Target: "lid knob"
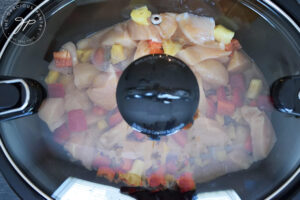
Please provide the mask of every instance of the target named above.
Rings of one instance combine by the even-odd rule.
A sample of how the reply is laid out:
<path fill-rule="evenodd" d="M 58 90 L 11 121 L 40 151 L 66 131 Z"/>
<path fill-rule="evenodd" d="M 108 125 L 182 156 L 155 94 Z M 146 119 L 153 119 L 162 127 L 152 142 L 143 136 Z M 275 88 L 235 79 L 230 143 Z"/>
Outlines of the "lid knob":
<path fill-rule="evenodd" d="M 117 92 L 117 101 L 119 110 L 126 122 L 138 131 L 148 135 L 154 139 L 159 139 L 160 136 L 167 135 L 174 133 L 193 121 L 193 117 L 197 109 L 199 101 L 199 88 L 196 78 L 187 65 L 178 59 L 170 56 L 159 54 L 146 56 L 135 61 L 124 71 L 118 83 Z"/>

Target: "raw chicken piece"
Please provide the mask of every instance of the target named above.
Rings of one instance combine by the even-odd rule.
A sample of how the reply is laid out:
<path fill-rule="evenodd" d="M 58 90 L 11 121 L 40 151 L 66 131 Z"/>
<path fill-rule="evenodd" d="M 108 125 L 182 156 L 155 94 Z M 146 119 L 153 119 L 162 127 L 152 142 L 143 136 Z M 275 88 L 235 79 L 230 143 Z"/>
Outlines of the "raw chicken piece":
<path fill-rule="evenodd" d="M 190 65 L 194 65 L 202 61 L 209 59 L 215 59 L 220 58 L 226 56 L 228 56 L 232 53 L 230 52 L 214 48 L 210 48 L 199 46 L 193 46 L 182 50 L 177 53 L 177 57 L 184 61 L 186 64 Z"/>
<path fill-rule="evenodd" d="M 100 81 L 99 82 L 99 77 L 95 83 L 94 83 L 93 87 L 87 90 L 87 93 L 91 101 L 97 105 L 107 110 L 111 110 L 115 108 L 117 106 L 116 99 L 115 95 L 118 81 L 117 75 L 113 69 L 111 69 L 110 72 L 103 72 L 101 73 L 106 73 L 107 79 L 105 83 Z"/>
<path fill-rule="evenodd" d="M 248 169 L 253 162 L 253 160 L 251 156 L 247 153 L 245 151 L 239 150 L 235 150 L 231 152 L 228 155 L 231 161 L 237 165 L 240 169 Z"/>
<path fill-rule="evenodd" d="M 234 51 L 233 56 L 232 56 L 228 65 L 227 68 L 229 72 L 237 73 L 238 72 L 242 72 L 251 66 L 251 61 L 249 57 L 244 53 L 241 51 Z"/>
<path fill-rule="evenodd" d="M 140 58 L 149 54 L 150 54 L 150 51 L 149 46 L 147 41 L 140 41 L 138 44 L 137 49 L 134 56 L 134 60 L 136 60 Z"/>
<path fill-rule="evenodd" d="M 104 116 L 100 116 L 93 113 L 88 113 L 86 116 L 86 121 L 88 126 L 92 125 L 99 122 L 100 121 L 104 118 Z"/>
<path fill-rule="evenodd" d="M 102 72 L 98 74 L 95 78 L 93 82 L 92 87 L 96 88 L 99 87 L 104 87 L 106 83 L 109 78 L 109 76 L 107 72 Z"/>
<path fill-rule="evenodd" d="M 220 86 L 225 86 L 228 84 L 229 78 L 228 73 L 224 65 L 219 62 L 215 60 L 210 59 L 201 62 L 192 67 L 194 68 L 193 69 L 199 73 L 203 79 L 205 81 L 213 86 L 215 87 L 213 88 L 217 88 Z"/>
<path fill-rule="evenodd" d="M 122 151 L 121 156 L 123 158 L 132 159 L 134 160 L 140 158 L 144 158 L 145 160 L 145 153 L 148 152 L 152 152 L 153 148 L 152 149 L 153 143 L 154 142 L 150 141 L 141 142 L 129 141 L 128 140 L 121 143 L 122 147 Z"/>
<path fill-rule="evenodd" d="M 102 36 L 101 40 L 101 44 L 104 46 L 111 46 L 115 44 L 119 44 L 127 48 L 131 48 L 129 49 L 136 47 L 136 42 L 132 40 L 132 39 L 129 35 L 128 31 L 127 30 L 127 26 L 128 22 L 127 22 L 116 25 L 112 30 L 110 30 Z"/>
<path fill-rule="evenodd" d="M 96 146 L 97 137 L 99 136 L 97 128 L 93 127 L 84 132 L 78 133 L 73 133 L 70 138 L 68 142 L 64 145 L 64 148 L 71 154 L 74 159 L 79 160 L 80 160 L 85 167 L 89 169 L 91 169 L 93 160 L 96 156 L 96 151 L 95 144 Z"/>
<path fill-rule="evenodd" d="M 124 121 L 123 121 L 117 125 L 104 133 L 103 134 L 98 140 L 97 143 L 97 148 L 101 150 L 102 149 L 112 149 L 114 145 L 122 145 L 122 144 L 126 139 L 127 135 L 132 132 L 132 128 Z"/>
<path fill-rule="evenodd" d="M 50 124 L 48 124 L 48 126 L 50 130 L 51 131 L 53 132 L 54 131 L 61 126 L 67 121 L 67 117 L 65 115 L 63 116 L 62 117 L 58 119 L 54 122 Z"/>
<path fill-rule="evenodd" d="M 74 79 L 73 75 L 63 75 L 63 73 L 60 77 L 59 82 L 60 83 L 64 86 L 65 93 L 70 93 L 74 91 L 75 89 L 76 91 L 76 87 L 74 83 Z"/>
<path fill-rule="evenodd" d="M 225 50 L 225 45 L 222 43 L 221 43 L 214 41 L 210 41 L 206 42 L 202 44 L 199 45 L 207 48 L 212 48 L 221 50 Z"/>
<path fill-rule="evenodd" d="M 197 144 L 203 145 L 206 146 L 213 146 L 217 145 L 219 146 L 223 146 L 229 143 L 230 141 L 230 137 L 226 133 L 223 127 L 219 125 L 217 121 L 208 118 L 202 117 L 200 117 L 195 120 L 193 125 L 189 131 L 188 135 L 189 141 L 193 141 Z"/>
<path fill-rule="evenodd" d="M 176 31 L 171 38 L 172 41 L 174 41 L 178 42 L 184 46 L 188 46 L 193 45 L 193 44 L 184 34 L 179 27 Z"/>
<path fill-rule="evenodd" d="M 157 42 L 161 42 L 161 37 L 159 31 L 157 27 L 151 23 L 151 24 L 147 26 L 141 25 L 138 24 L 133 21 L 129 21 L 128 24 L 128 31 L 131 38 L 131 39 L 136 41 L 141 40 L 151 40 Z"/>
<path fill-rule="evenodd" d="M 64 109 L 68 112 L 72 110 L 81 109 L 85 110 L 89 110 L 91 107 L 92 106 L 91 103 L 88 98 L 85 92 L 77 89 L 75 89 L 75 90 L 71 92 L 66 94 L 65 98 Z"/>
<path fill-rule="evenodd" d="M 198 84 L 199 88 L 199 92 L 200 96 L 198 108 L 201 113 L 206 113 L 207 105 L 207 101 L 205 93 L 203 87 L 204 86 L 203 83 L 201 75 L 196 71 L 194 69 L 194 73 L 196 77 Z"/>
<path fill-rule="evenodd" d="M 275 143 L 276 139 L 272 125 L 265 113 L 259 110 L 257 107 L 243 106 L 241 109 L 241 111 L 243 118 L 247 121 L 249 125 L 251 130 L 251 134 L 253 153 L 254 160 L 257 161 L 263 159 L 269 154 Z"/>
<path fill-rule="evenodd" d="M 159 30 L 160 34 L 163 39 L 169 39 L 173 36 L 176 31 L 178 26 L 177 24 L 176 17 L 177 15 L 173 13 L 165 13 L 160 15 L 162 17 L 162 21 L 159 25 Z"/>
<path fill-rule="evenodd" d="M 64 99 L 62 98 L 49 98 L 45 100 L 41 106 L 38 112 L 38 116 L 44 121 L 46 122 L 49 128 L 53 131 L 53 129 L 57 128 L 56 126 L 60 127 L 59 126 L 61 121 L 63 122 L 62 117 L 63 119 L 64 111 Z"/>
<path fill-rule="evenodd" d="M 75 86 L 79 89 L 81 89 L 88 88 L 95 78 L 99 72 L 93 65 L 86 63 L 81 63 L 83 64 L 79 64 L 73 67 L 74 75 L 74 80 Z"/>
<path fill-rule="evenodd" d="M 214 40 L 214 34 L 215 22 L 213 18 L 209 17 L 207 17 L 199 16 L 187 13 L 182 13 L 177 16 L 177 19 L 179 26 L 181 30 L 188 39 L 192 42 L 196 44 L 202 44 L 205 42 Z"/>

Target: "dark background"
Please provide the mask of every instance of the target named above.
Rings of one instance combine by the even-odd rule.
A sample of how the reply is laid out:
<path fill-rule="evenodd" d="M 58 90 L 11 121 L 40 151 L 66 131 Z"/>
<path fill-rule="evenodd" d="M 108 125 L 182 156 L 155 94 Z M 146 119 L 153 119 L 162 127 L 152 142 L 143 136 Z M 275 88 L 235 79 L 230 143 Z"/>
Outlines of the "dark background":
<path fill-rule="evenodd" d="M 274 0 L 272 1 L 276 3 L 294 19 L 298 24 L 299 26 L 300 22 L 300 0 Z M 8 184 L 0 172 L 0 200 L 19 200 L 20 198 L 15 195 L 15 194 Z M 16 0 L 1 0 L 0 3 L 0 17 L 1 19 L 3 13 L 6 8 L 16 2 L 18 1 Z M 300 186 L 293 191 L 293 193 L 292 197 L 287 197 L 284 199 L 299 200 L 300 200 Z"/>

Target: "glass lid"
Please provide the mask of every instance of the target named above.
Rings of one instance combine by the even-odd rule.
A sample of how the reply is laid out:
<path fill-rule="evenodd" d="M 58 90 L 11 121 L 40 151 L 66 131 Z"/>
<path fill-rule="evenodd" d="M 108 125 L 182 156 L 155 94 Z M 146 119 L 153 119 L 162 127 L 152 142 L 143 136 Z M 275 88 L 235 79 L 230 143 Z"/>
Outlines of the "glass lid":
<path fill-rule="evenodd" d="M 34 44 L 18 45 L 23 37 L 30 38 L 37 35 L 35 25 L 14 35 L 13 42 L 3 49 L 0 65 L 0 91 L 7 93 L 0 103 L 0 117 L 11 120 L 1 122 L 1 145 L 31 184 L 36 186 L 45 197 L 59 198 L 72 192 L 65 192 L 66 185 L 74 182 L 94 188 L 96 183 L 103 190 L 115 192 L 117 188 L 137 199 L 173 197 L 189 199 L 204 192 L 232 191 L 242 199 L 254 199 L 266 197 L 277 190 L 298 169 L 300 147 L 299 120 L 293 116 L 300 112 L 298 92 L 300 88 L 299 65 L 299 32 L 277 11 L 267 1 L 259 2 L 226 0 L 206 1 L 177 0 L 173 1 L 68 1 L 48 2 L 36 7 L 45 17 L 45 30 Z M 23 110 L 14 110 L 27 103 Z"/>

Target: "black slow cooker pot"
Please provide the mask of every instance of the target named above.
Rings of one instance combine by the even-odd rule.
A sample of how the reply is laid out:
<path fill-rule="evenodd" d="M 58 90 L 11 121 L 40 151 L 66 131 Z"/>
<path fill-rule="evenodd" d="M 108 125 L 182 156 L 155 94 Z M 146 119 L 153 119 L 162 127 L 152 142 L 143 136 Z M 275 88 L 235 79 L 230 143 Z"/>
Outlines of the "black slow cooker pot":
<path fill-rule="evenodd" d="M 52 1 L 34 2 L 33 11 L 25 8 L 11 12 L 26 19 L 27 15 L 42 13 L 36 20 L 41 22 L 34 24 L 24 32 L 20 31 L 13 36 L 12 32 L 17 29 L 18 21 L 15 17 L 8 18 L 9 12 L 5 13 L 4 33 L 1 38 L 0 83 L 1 95 L 0 122 L 1 169 L 11 185 L 23 199 L 60 199 L 62 194 L 66 195 L 69 188 L 74 194 L 93 190 L 96 199 L 113 199 L 113 192 L 119 193 L 118 187 L 124 196 L 114 198 L 127 199 L 128 195 L 138 199 L 200 199 L 208 196 L 217 199 L 273 199 L 284 195 L 287 189 L 295 185 L 299 177 L 300 151 L 299 118 L 299 90 L 300 86 L 299 69 L 300 47 L 299 26 L 283 11 L 269 0 L 255 1 L 237 1 L 233 0 L 199 1 L 180 0 L 154 1 L 96 0 L 94 1 Z M 52 59 L 52 53 L 59 50 L 62 45 L 69 41 L 76 43 L 81 39 L 93 35 L 93 33 L 129 19 L 131 10 L 145 6 L 153 13 L 162 13 L 167 12 L 182 13 L 186 12 L 201 16 L 213 17 L 218 24 L 222 24 L 235 31 L 235 35 L 246 53 L 254 60 L 262 74 L 272 100 L 273 109 L 268 115 L 276 134 L 277 140 L 270 154 L 264 159 L 254 163 L 249 168 L 196 184 L 193 190 L 187 191 L 166 188 L 152 189 L 142 186 L 130 186 L 119 183 L 112 183 L 100 176 L 96 176 L 97 172 L 72 157 L 63 147 L 62 142 L 54 142 L 53 134 L 37 113 L 43 101 L 49 99 L 45 78 L 48 72 L 48 66 Z M 118 84 L 117 99 L 119 109 L 123 117 L 134 129 L 147 135 L 146 139 L 155 142 L 163 141 L 165 137 L 175 136 L 177 131 L 192 122 L 200 98 L 196 78 L 186 64 L 180 59 L 160 54 L 147 56 L 131 64 L 127 64 Z M 135 109 L 134 102 L 143 96 L 148 101 L 154 93 L 158 97 L 157 93 L 167 96 L 163 101 L 163 107 L 157 106 L 156 115 L 145 116 L 130 111 Z M 146 87 L 137 87 L 138 81 L 131 77 L 147 76 L 152 73 L 158 76 L 150 76 L 158 82 L 171 85 L 167 91 L 154 84 Z M 182 99 L 178 106 L 181 113 L 172 124 L 163 122 L 171 118 L 168 114 L 164 115 L 165 107 L 175 99 Z M 169 68 L 167 63 L 176 67 L 173 74 L 177 80 L 169 79 L 165 83 L 166 77 L 157 75 L 166 73 Z M 125 96 L 134 103 L 123 102 L 121 93 L 129 84 L 131 88 Z M 135 69 L 142 64 L 149 72 L 143 74 Z M 137 104 L 139 111 L 150 105 L 149 102 Z M 162 123 L 153 125 L 153 116 L 159 117 Z M 160 66 L 159 70 L 151 72 L 153 65 Z M 180 74 L 184 74 L 186 79 L 180 79 Z"/>

